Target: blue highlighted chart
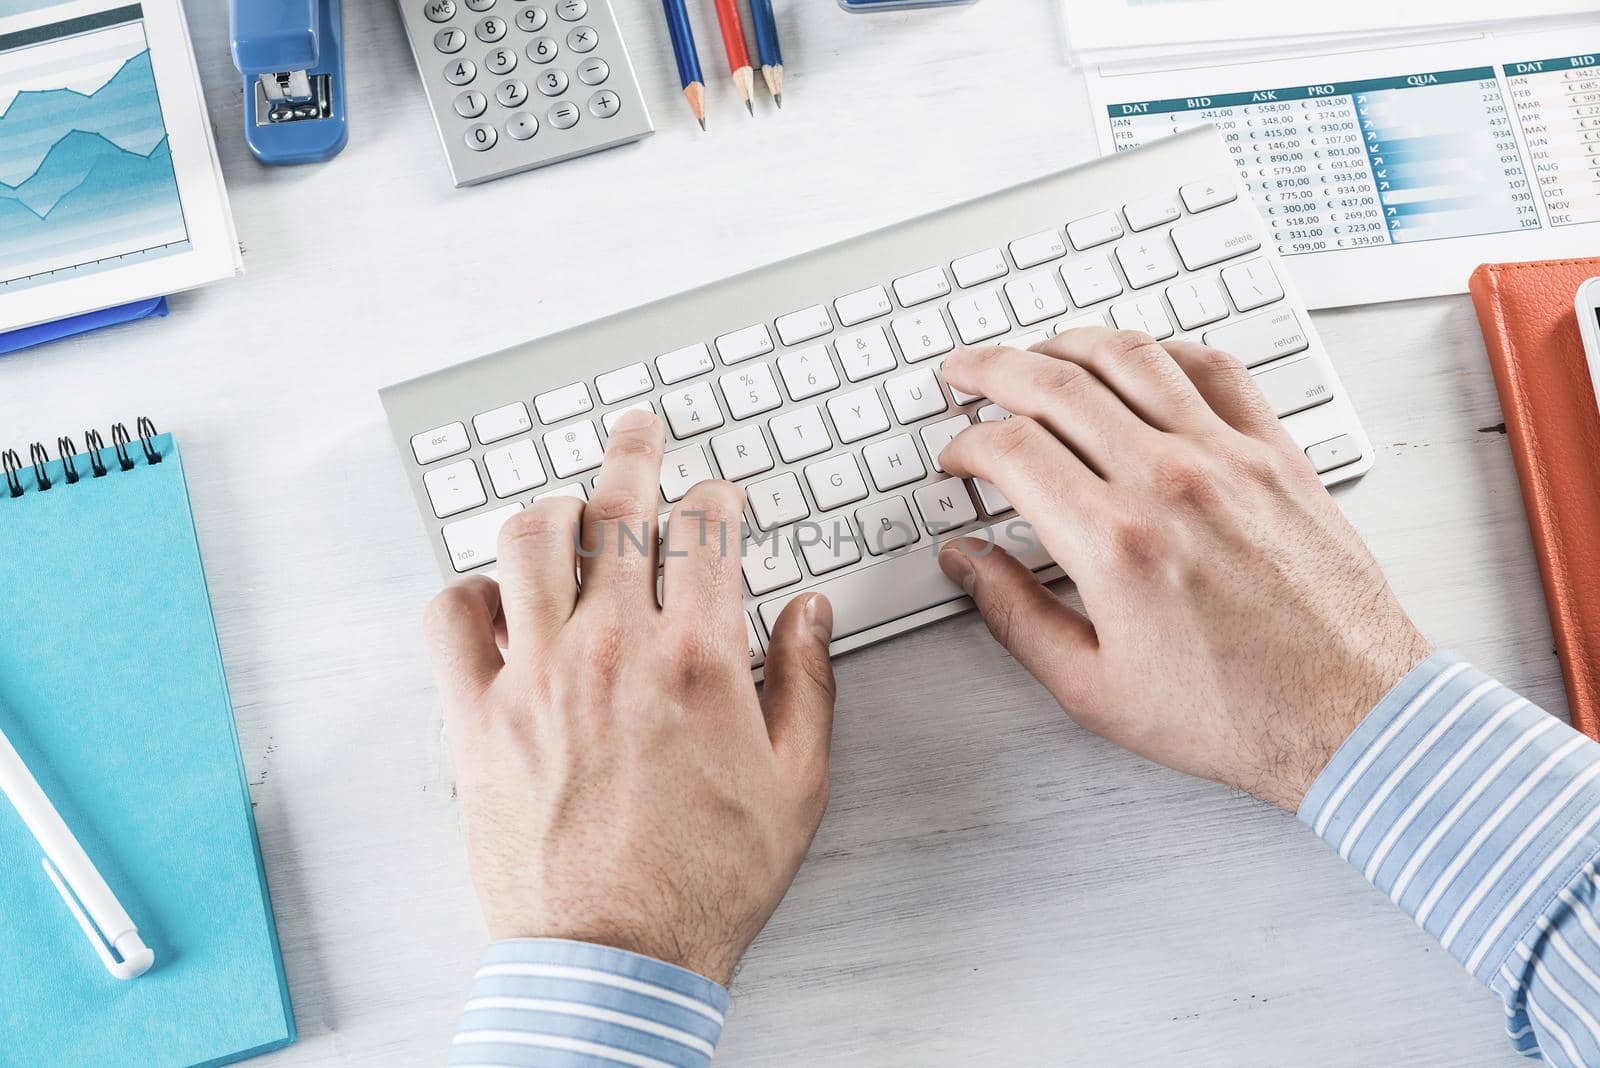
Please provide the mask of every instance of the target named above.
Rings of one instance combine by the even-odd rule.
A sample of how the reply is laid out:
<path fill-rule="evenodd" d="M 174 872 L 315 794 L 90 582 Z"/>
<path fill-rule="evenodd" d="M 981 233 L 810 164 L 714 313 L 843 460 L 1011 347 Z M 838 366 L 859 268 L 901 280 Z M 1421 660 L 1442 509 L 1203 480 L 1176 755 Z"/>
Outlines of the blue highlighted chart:
<path fill-rule="evenodd" d="M 87 273 L 188 249 L 189 241 L 139 6 L 129 6 L 0 38 L 0 289 L 14 289 L 61 278 L 64 273 Z"/>

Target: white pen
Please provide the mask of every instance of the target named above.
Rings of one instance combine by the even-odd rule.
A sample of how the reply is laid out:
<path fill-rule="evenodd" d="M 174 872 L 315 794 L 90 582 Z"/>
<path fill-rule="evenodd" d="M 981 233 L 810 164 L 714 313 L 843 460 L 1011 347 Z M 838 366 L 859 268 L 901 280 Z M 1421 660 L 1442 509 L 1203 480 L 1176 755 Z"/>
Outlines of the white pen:
<path fill-rule="evenodd" d="M 127 981 L 146 973 L 154 962 L 154 952 L 141 941 L 133 922 L 6 737 L 0 729 L 0 790 L 9 799 L 44 852 L 41 864 L 111 975 Z"/>

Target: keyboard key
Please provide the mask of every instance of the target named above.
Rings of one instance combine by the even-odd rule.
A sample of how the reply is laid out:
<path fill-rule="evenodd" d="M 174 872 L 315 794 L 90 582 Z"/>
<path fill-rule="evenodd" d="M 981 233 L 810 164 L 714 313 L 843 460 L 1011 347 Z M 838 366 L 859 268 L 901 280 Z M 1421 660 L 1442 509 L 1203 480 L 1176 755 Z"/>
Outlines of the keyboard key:
<path fill-rule="evenodd" d="M 830 391 L 839 387 L 840 381 L 824 346 L 813 346 L 808 348 L 785 353 L 778 360 L 778 366 L 786 387 L 792 399 L 798 401 Z"/>
<path fill-rule="evenodd" d="M 725 365 L 732 365 L 771 352 L 774 346 L 771 336 L 765 324 L 760 323 L 717 337 L 715 343 L 718 353 Z"/>
<path fill-rule="evenodd" d="M 887 293 L 882 286 L 874 286 L 869 288 L 837 298 L 834 303 L 834 308 L 841 326 L 848 327 L 853 326 L 888 313 L 892 307 Z"/>
<path fill-rule="evenodd" d="M 660 355 L 655 358 L 656 367 L 663 384 L 674 384 L 711 370 L 713 366 L 712 357 L 705 343 L 697 343 L 674 351 Z"/>
<path fill-rule="evenodd" d="M 936 377 L 930 368 L 922 368 L 909 373 L 894 377 L 885 381 L 885 391 L 898 421 L 903 424 L 909 424 L 932 415 L 945 411 L 948 407 Z"/>
<path fill-rule="evenodd" d="M 798 596 L 815 592 L 827 596 L 833 609 L 833 638 L 837 640 L 963 597 L 961 589 L 944 576 L 937 563 L 938 545 L 929 545 L 875 563 L 868 567 L 762 603 L 758 615 L 769 633 L 787 604 Z M 1034 571 L 1052 563 L 1027 524 L 1014 519 L 974 533 L 1003 548 Z"/>
<path fill-rule="evenodd" d="M 530 503 L 535 503 L 544 498 L 559 496 L 570 497 L 586 502 L 589 494 L 583 484 L 574 482 L 534 495 Z"/>
<path fill-rule="evenodd" d="M 977 514 L 964 480 L 957 478 L 949 478 L 942 481 L 918 488 L 914 493 L 914 498 L 923 519 L 923 524 L 930 534 L 937 535 L 977 519 Z"/>
<path fill-rule="evenodd" d="M 921 539 L 921 532 L 903 496 L 894 496 L 870 503 L 856 510 L 855 516 L 869 554 L 877 556 L 914 543 Z"/>
<path fill-rule="evenodd" d="M 1040 274 L 1008 281 L 1004 286 L 1005 294 L 1019 325 L 1026 326 L 1063 314 L 1067 309 L 1067 302 L 1052 274 Z"/>
<path fill-rule="evenodd" d="M 424 483 L 436 517 L 444 518 L 485 504 L 487 499 L 475 465 L 471 459 L 465 459 L 441 468 L 431 470 L 424 475 Z"/>
<path fill-rule="evenodd" d="M 663 394 L 660 399 L 663 411 L 675 436 L 683 439 L 723 426 L 724 420 L 710 383 L 702 381 L 678 390 Z"/>
<path fill-rule="evenodd" d="M 963 342 L 970 345 L 1007 332 L 1010 328 L 1010 322 L 1006 315 L 999 296 L 994 290 L 988 290 L 952 300 L 948 307 L 958 333 Z"/>
<path fill-rule="evenodd" d="M 1250 205 L 1239 205 L 1194 221 L 1172 227 L 1171 235 L 1186 268 L 1190 270 L 1197 270 L 1234 257 L 1259 250 L 1261 246 L 1256 233 L 1259 224 L 1256 212 Z"/>
<path fill-rule="evenodd" d="M 895 318 L 891 325 L 903 357 L 908 364 L 947 353 L 953 349 L 954 343 L 942 317 L 936 308 Z"/>
<path fill-rule="evenodd" d="M 786 463 L 792 463 L 826 451 L 833 446 L 819 408 L 814 405 L 774 415 L 768 425 L 779 454 Z"/>
<path fill-rule="evenodd" d="M 1222 280 L 1239 312 L 1247 312 L 1274 302 L 1283 298 L 1284 292 L 1270 264 L 1265 260 L 1257 259 L 1227 267 L 1221 273 Z"/>
<path fill-rule="evenodd" d="M 951 269 L 959 286 L 966 288 L 1000 277 L 1008 273 L 1008 267 L 1003 254 L 998 248 L 990 248 L 958 258 L 952 262 Z"/>
<path fill-rule="evenodd" d="M 999 404 L 989 403 L 978 410 L 976 414 L 979 422 L 998 422 L 1011 417 L 1013 413 Z"/>
<path fill-rule="evenodd" d="M 889 429 L 890 423 L 875 389 L 867 388 L 833 398 L 826 403 L 840 442 L 846 444 L 868 437 Z"/>
<path fill-rule="evenodd" d="M 854 383 L 895 368 L 895 358 L 886 336 L 880 327 L 873 327 L 863 331 L 840 335 L 835 342 L 835 349 L 846 377 Z"/>
<path fill-rule="evenodd" d="M 1355 438 L 1349 434 L 1340 436 L 1306 447 L 1305 453 L 1319 475 L 1355 462 L 1362 458 L 1362 451 Z"/>
<path fill-rule="evenodd" d="M 1052 335 L 1061 333 L 1068 330 L 1090 327 L 1106 327 L 1105 317 L 1099 313 L 1087 315 L 1078 316 L 1055 323 L 1051 329 Z"/>
<path fill-rule="evenodd" d="M 1175 332 L 1158 295 L 1153 295 L 1113 304 L 1110 309 L 1112 319 L 1118 329 L 1143 331 L 1156 340 L 1163 340 L 1172 336 Z"/>
<path fill-rule="evenodd" d="M 1005 496 L 993 484 L 981 479 L 974 479 L 973 483 L 984 511 L 991 516 L 998 516 L 1012 511 L 1013 507 Z"/>
<path fill-rule="evenodd" d="M 786 346 L 792 346 L 828 333 L 832 330 L 833 326 L 826 309 L 819 304 L 781 316 L 776 320 L 776 326 L 781 342 Z"/>
<path fill-rule="evenodd" d="M 1123 228 L 1113 213 L 1106 211 L 1067 223 L 1067 235 L 1074 249 L 1081 251 L 1112 241 L 1124 235 Z"/>
<path fill-rule="evenodd" d="M 1019 269 L 1027 269 L 1064 256 L 1066 251 L 1065 243 L 1059 233 L 1053 229 L 1039 232 L 1010 242 L 1009 249 L 1013 260 Z"/>
<path fill-rule="evenodd" d="M 618 408 L 606 413 L 602 417 L 602 422 L 605 432 L 609 435 L 613 430 L 615 424 L 625 412 L 635 410 L 641 410 L 654 412 L 654 407 L 652 401 L 644 400 Z"/>
<path fill-rule="evenodd" d="M 796 475 L 790 471 L 772 478 L 746 486 L 747 495 L 758 527 L 765 532 L 804 518 L 810 514 Z"/>
<path fill-rule="evenodd" d="M 869 495 L 854 454 L 843 453 L 804 468 L 807 481 L 811 488 L 813 499 L 820 510 L 826 511 L 864 499 Z"/>
<path fill-rule="evenodd" d="M 1181 187 L 1180 193 L 1185 205 L 1191 213 L 1199 213 L 1236 200 L 1237 194 L 1233 183 L 1228 177 L 1219 180 L 1191 182 Z"/>
<path fill-rule="evenodd" d="M 808 568 L 815 575 L 823 575 L 857 562 L 861 559 L 861 551 L 850 520 L 842 515 L 820 520 L 815 526 L 803 529 L 799 533 L 800 547 Z"/>
<path fill-rule="evenodd" d="M 747 585 L 754 596 L 759 596 L 799 582 L 802 576 L 790 539 L 778 533 L 765 536 L 750 538 L 743 543 L 742 567 Z"/>
<path fill-rule="evenodd" d="M 895 294 L 902 306 L 909 307 L 947 295 L 950 291 L 949 281 L 942 268 L 934 267 L 896 279 L 893 284 Z"/>
<path fill-rule="evenodd" d="M 780 407 L 783 401 L 769 366 L 762 362 L 722 376 L 720 382 L 729 412 L 735 420 L 741 420 Z"/>
<path fill-rule="evenodd" d="M 480 441 L 486 445 L 532 429 L 532 421 L 525 405 L 521 401 L 510 404 L 475 416 L 473 420 L 475 431 Z"/>
<path fill-rule="evenodd" d="M 1275 311 L 1262 313 L 1204 332 L 1204 343 L 1234 355 L 1249 367 L 1254 367 L 1270 360 L 1300 352 L 1308 348 L 1309 342 L 1294 309 L 1286 307 Z"/>
<path fill-rule="evenodd" d="M 947 382 L 944 383 L 950 390 L 952 398 L 957 405 L 964 405 L 983 399 L 978 396 L 966 393 Z M 935 366 L 942 380 L 942 375 L 944 360 L 941 359 Z M 1005 344 L 1004 340 L 998 344 Z"/>
<path fill-rule="evenodd" d="M 1332 386 L 1314 360 L 1302 359 L 1285 365 L 1281 365 L 1256 374 L 1253 379 L 1265 395 L 1278 419 L 1328 402 L 1333 396 Z"/>
<path fill-rule="evenodd" d="M 544 443 L 556 477 L 565 478 L 600 466 L 603 450 L 592 420 L 585 421 L 545 432 Z"/>
<path fill-rule="evenodd" d="M 1178 219 L 1181 213 L 1175 201 L 1171 197 L 1158 196 L 1131 203 L 1124 206 L 1123 213 L 1130 230 L 1137 232 L 1149 229 Z"/>
<path fill-rule="evenodd" d="M 907 433 L 869 445 L 863 451 L 873 483 L 879 491 L 886 491 L 918 481 L 924 477 L 926 472 L 912 437 Z"/>
<path fill-rule="evenodd" d="M 936 471 L 943 472 L 939 459 L 942 450 L 958 434 L 971 424 L 970 418 L 963 413 L 922 428 L 920 432 L 926 451 Z"/>
<path fill-rule="evenodd" d="M 499 448 L 488 450 L 483 454 L 484 465 L 496 496 L 505 498 L 543 485 L 547 480 L 534 443 L 531 439 L 524 439 Z"/>
<path fill-rule="evenodd" d="M 427 464 L 466 451 L 470 444 L 464 424 L 457 422 L 415 435 L 411 439 L 411 447 L 418 463 Z"/>
<path fill-rule="evenodd" d="M 711 447 L 724 478 L 735 482 L 772 469 L 774 463 L 759 424 L 751 424 L 711 438 Z"/>
<path fill-rule="evenodd" d="M 541 422 L 547 425 L 556 423 L 591 410 L 594 405 L 585 382 L 577 382 L 556 390 L 535 396 L 534 403 Z"/>
<path fill-rule="evenodd" d="M 1167 288 L 1167 297 L 1181 329 L 1189 331 L 1224 318 L 1229 314 L 1229 307 L 1215 280 L 1208 278 L 1184 280 Z"/>
<path fill-rule="evenodd" d="M 601 402 L 608 405 L 649 392 L 653 387 L 653 382 L 646 364 L 639 362 L 596 376 L 595 383 Z"/>
<path fill-rule="evenodd" d="M 456 572 L 462 572 L 494 562 L 497 558 L 497 542 L 500 530 L 507 521 L 524 508 L 519 502 L 445 525 L 441 532 L 446 548 Z"/>
<path fill-rule="evenodd" d="M 666 453 L 663 459 L 660 480 L 663 498 L 667 501 L 674 503 L 682 499 L 695 484 L 715 478 L 701 446 L 693 445 Z"/>
<path fill-rule="evenodd" d="M 1101 253 L 1075 259 L 1060 268 L 1060 273 L 1074 304 L 1080 307 L 1086 307 L 1123 293 L 1124 289 L 1121 281 L 1108 258 Z"/>
<path fill-rule="evenodd" d="M 762 666 L 765 658 L 764 649 L 761 639 L 749 614 L 745 613 L 749 662 L 751 669 Z"/>
<path fill-rule="evenodd" d="M 1158 234 L 1150 238 L 1131 240 L 1117 246 L 1116 255 L 1130 288 L 1140 289 L 1175 277 L 1180 270 L 1166 239 Z"/>

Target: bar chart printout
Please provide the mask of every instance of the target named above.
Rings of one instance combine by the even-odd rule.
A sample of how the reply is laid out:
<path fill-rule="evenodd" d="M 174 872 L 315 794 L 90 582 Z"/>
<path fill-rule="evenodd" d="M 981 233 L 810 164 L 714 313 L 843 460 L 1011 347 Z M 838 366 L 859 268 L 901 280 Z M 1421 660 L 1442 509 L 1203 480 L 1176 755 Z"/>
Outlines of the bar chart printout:
<path fill-rule="evenodd" d="M 1123 152 L 1165 135 L 1208 123 L 1218 125 L 1248 188 L 1268 220 L 1281 254 L 1288 256 L 1539 228 L 1530 182 L 1499 81 L 1492 67 L 1474 67 L 1368 79 L 1109 105 L 1112 146 Z"/>

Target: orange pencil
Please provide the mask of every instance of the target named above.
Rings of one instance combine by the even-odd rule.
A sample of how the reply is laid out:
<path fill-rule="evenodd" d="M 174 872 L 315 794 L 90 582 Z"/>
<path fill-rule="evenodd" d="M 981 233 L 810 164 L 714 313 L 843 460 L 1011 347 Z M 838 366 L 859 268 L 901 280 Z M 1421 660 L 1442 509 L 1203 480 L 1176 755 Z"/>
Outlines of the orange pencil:
<path fill-rule="evenodd" d="M 715 0 L 716 11 L 732 78 L 736 88 L 748 111 L 753 117 L 753 72 L 745 41 L 744 31 L 738 8 L 738 0 Z"/>

